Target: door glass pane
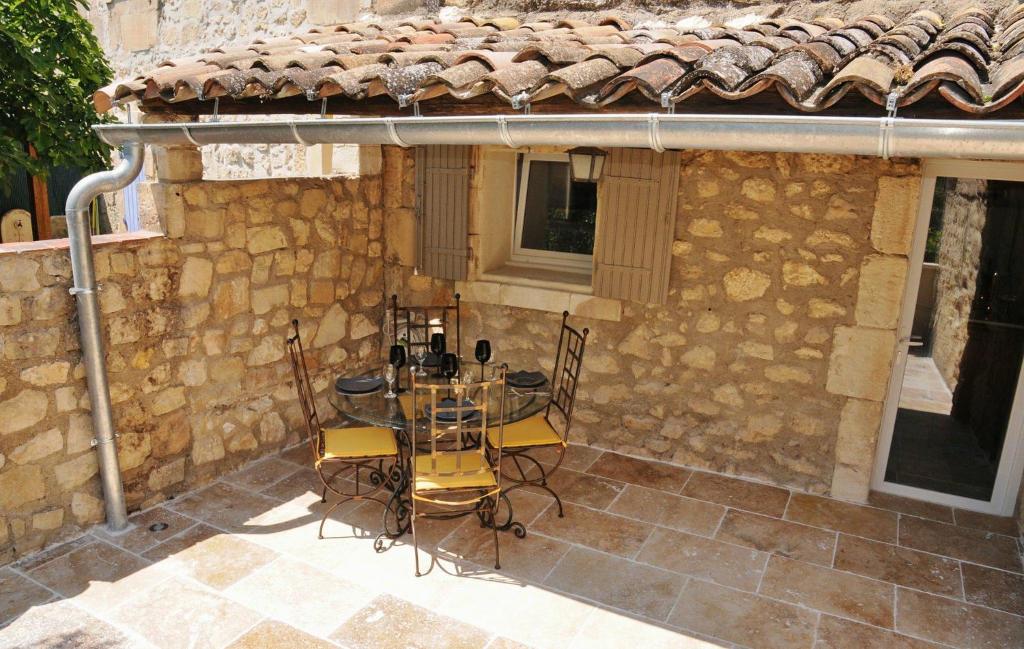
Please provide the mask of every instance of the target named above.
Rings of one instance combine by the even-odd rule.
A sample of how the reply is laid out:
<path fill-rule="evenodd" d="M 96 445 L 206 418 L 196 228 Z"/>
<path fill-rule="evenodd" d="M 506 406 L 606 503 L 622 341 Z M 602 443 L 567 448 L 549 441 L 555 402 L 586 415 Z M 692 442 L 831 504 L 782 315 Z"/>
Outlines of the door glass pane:
<path fill-rule="evenodd" d="M 1024 183 L 950 178 L 937 180 L 924 264 L 911 335 L 911 346 L 902 383 L 899 406 L 885 477 L 887 481 L 984 501 L 990 500 L 1013 406 L 1024 348 L 1024 220 Z"/>
<path fill-rule="evenodd" d="M 591 255 L 594 241 L 594 226 L 596 218 L 596 183 L 580 183 L 571 180 L 568 162 L 534 160 L 530 162 L 520 248 Z"/>

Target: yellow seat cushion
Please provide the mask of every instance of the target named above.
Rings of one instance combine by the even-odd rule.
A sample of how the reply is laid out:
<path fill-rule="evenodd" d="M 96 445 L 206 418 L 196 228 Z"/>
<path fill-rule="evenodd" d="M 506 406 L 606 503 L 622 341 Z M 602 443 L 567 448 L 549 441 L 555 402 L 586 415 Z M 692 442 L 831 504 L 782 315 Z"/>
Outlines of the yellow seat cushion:
<path fill-rule="evenodd" d="M 430 491 L 496 487 L 495 475 L 478 451 L 458 452 L 438 453 L 436 469 L 433 469 L 430 455 L 417 455 L 416 460 L 416 480 L 415 487 L 417 491 Z M 461 467 L 456 469 L 456 457 L 461 454 L 462 458 Z M 432 475 L 432 473 L 448 474 L 458 471 L 463 475 Z"/>
<path fill-rule="evenodd" d="M 358 428 L 344 428 L 324 429 L 324 459 L 339 458 L 343 459 L 397 455 L 397 446 L 393 429 L 380 427 L 362 427 Z"/>
<path fill-rule="evenodd" d="M 556 445 L 562 443 L 561 437 L 551 426 L 543 414 L 538 414 L 526 419 L 504 426 L 502 447 L 509 448 Z M 487 437 L 489 444 L 493 447 L 497 447 L 499 440 L 499 428 L 488 428 Z"/>

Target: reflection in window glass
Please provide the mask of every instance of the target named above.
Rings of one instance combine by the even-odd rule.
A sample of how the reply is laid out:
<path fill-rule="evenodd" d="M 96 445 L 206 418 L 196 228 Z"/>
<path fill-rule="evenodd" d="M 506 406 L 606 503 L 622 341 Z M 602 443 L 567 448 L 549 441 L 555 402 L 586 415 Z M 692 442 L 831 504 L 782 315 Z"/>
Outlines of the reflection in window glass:
<path fill-rule="evenodd" d="M 589 255 L 593 252 L 597 197 L 597 183 L 584 183 L 572 181 L 568 162 L 534 160 L 530 162 L 523 215 L 523 221 L 519 246 L 524 249 Z"/>

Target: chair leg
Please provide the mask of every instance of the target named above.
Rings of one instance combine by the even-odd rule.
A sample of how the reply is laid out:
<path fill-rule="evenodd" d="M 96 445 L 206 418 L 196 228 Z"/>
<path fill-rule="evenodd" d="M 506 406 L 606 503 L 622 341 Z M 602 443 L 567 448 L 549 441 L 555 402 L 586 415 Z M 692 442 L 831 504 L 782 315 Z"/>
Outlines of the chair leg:
<path fill-rule="evenodd" d="M 322 491 L 322 494 L 321 503 L 326 503 L 327 501 L 326 495 L 327 493 L 327 487 L 325 486 Z"/>
<path fill-rule="evenodd" d="M 498 527 L 496 519 L 497 511 L 497 498 L 492 499 L 490 504 L 491 524 L 495 549 L 495 569 L 500 571 L 500 557 L 498 533 Z"/>
<path fill-rule="evenodd" d="M 415 575 L 419 578 L 421 575 L 419 564 L 418 545 L 418 540 L 416 530 L 416 520 L 417 516 L 416 509 L 416 498 L 412 497 L 412 506 L 413 510 L 410 525 L 411 524 L 414 547 Z"/>
<path fill-rule="evenodd" d="M 330 514 L 338 507 L 344 503 L 353 499 L 351 498 L 343 498 L 329 507 L 323 516 L 319 528 L 318 535 L 318 539 L 323 539 L 323 531 L 325 523 Z"/>

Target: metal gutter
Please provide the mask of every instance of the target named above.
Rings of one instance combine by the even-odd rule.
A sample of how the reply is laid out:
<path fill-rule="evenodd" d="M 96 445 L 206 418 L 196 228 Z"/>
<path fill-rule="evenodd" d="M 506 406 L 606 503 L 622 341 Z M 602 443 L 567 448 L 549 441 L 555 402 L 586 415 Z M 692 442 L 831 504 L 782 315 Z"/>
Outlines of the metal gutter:
<path fill-rule="evenodd" d="M 101 138 L 113 145 L 136 143 L 170 146 L 197 146 L 234 143 L 263 144 L 391 144 L 405 147 L 430 144 L 499 145 L 514 147 L 541 145 L 651 148 L 657 151 L 690 149 L 867 155 L 884 157 L 932 157 L 1013 160 L 1024 160 L 1024 122 L 1008 120 L 937 120 L 890 117 L 837 117 L 790 115 L 648 114 L 532 114 L 497 116 L 415 116 L 395 118 L 340 118 L 285 120 L 262 122 L 199 122 L 191 123 L 102 125 L 95 127 Z"/>
<path fill-rule="evenodd" d="M 105 504 L 107 526 L 112 532 L 127 528 L 127 512 L 117 453 L 103 340 L 101 335 L 100 316 L 88 213 L 92 200 L 101 193 L 118 190 L 130 184 L 140 173 L 144 158 L 144 146 L 140 143 L 126 143 L 122 149 L 122 161 L 112 170 L 95 173 L 81 179 L 72 189 L 67 198 L 66 212 L 73 279 L 73 286 L 69 291 L 76 299 L 82 353 L 85 366 L 95 437 L 92 444 L 96 448 Z"/>

